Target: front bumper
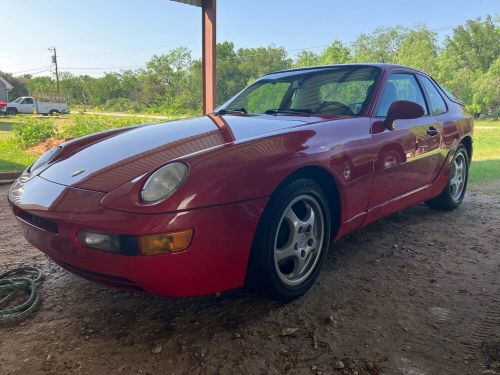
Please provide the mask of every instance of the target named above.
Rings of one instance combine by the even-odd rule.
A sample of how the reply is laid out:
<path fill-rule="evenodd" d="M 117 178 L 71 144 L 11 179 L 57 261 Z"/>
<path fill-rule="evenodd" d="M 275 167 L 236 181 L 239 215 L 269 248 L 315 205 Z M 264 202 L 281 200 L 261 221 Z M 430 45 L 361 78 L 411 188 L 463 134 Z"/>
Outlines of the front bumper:
<path fill-rule="evenodd" d="M 169 296 L 194 296 L 210 294 L 238 287 L 244 284 L 248 260 L 255 230 L 268 198 L 264 198 L 213 207 L 200 208 L 188 211 L 149 215 L 136 214 L 103 208 L 100 203 L 104 193 L 68 187 L 50 182 L 40 177 L 34 177 L 25 183 L 16 181 L 9 192 L 9 199 L 24 236 L 28 241 L 68 270 L 94 281 L 109 285 L 144 291 L 148 293 Z M 194 235 L 190 246 L 182 252 L 155 256 L 130 256 L 96 250 L 82 246 L 76 237 L 81 228 L 98 232 L 131 235 L 153 234 L 193 229 Z"/>

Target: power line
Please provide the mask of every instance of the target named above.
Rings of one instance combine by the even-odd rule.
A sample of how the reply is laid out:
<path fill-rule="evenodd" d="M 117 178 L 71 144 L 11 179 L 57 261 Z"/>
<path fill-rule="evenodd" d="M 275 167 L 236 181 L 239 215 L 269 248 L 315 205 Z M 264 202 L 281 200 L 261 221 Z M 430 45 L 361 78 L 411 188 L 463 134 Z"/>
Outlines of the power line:
<path fill-rule="evenodd" d="M 51 69 L 52 68 L 52 64 L 45 67 L 40 67 L 28 70 L 13 72 L 10 74 L 22 74 L 29 73 L 37 71 L 46 71 Z"/>
<path fill-rule="evenodd" d="M 140 66 L 125 66 L 105 67 L 62 67 L 59 69 L 68 70 L 97 70 L 116 69 L 130 69 L 143 68 L 146 66 L 142 65 Z"/>
<path fill-rule="evenodd" d="M 121 66 L 99 67 L 62 67 L 59 69 L 68 70 L 105 70 L 128 69 L 136 69 L 145 68 L 145 65 L 137 65 L 135 66 Z M 150 47 L 138 49 L 123 50 L 119 51 L 101 52 L 83 54 L 67 55 L 58 56 L 60 57 L 94 56 L 119 53 L 140 51 L 157 48 L 161 48 L 161 46 L 156 47 Z M 290 49 L 283 49 L 285 53 L 290 54 L 297 52 L 318 49 L 330 47 L 331 43 L 322 45 Z M 46 67 L 42 67 L 11 73 L 14 74 L 29 73 L 34 74 L 38 74 L 43 72 L 49 70 L 51 66 Z M 242 56 L 236 55 L 235 59 L 243 60 L 261 56 L 260 52 L 259 53 L 246 54 Z M 436 28 L 427 30 L 432 32 L 446 30 L 462 26 L 466 26 L 466 24 L 461 24 L 459 25 Z M 24 64 L 10 65 L 11 66 L 16 66 L 27 65 L 30 63 L 22 63 Z M 230 57 L 225 59 L 218 59 L 221 60 L 230 60 L 235 58 Z M 44 60 L 36 60 L 40 62 Z M 30 73 L 35 71 L 37 73 Z"/>

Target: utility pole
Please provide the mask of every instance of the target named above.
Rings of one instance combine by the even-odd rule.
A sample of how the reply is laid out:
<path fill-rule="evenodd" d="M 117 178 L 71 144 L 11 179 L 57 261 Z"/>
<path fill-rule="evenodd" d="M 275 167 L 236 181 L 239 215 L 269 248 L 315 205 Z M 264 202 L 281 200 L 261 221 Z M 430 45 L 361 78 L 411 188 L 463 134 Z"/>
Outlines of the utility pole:
<path fill-rule="evenodd" d="M 57 87 L 57 93 L 60 94 L 59 81 L 58 67 L 57 58 L 56 47 L 54 46 L 52 47 L 50 47 L 49 50 L 53 52 L 52 59 L 52 63 L 55 64 L 56 83 Z"/>

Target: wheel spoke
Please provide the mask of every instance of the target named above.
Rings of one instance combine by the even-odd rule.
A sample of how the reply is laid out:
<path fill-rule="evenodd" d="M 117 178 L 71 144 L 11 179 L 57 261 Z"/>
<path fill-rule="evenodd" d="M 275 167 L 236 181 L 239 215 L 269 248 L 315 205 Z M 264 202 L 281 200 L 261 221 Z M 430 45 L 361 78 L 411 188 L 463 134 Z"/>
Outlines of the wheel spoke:
<path fill-rule="evenodd" d="M 294 229 L 294 230 L 298 230 L 297 229 L 301 223 L 301 221 L 297 216 L 293 210 L 291 206 L 287 211 L 286 216 L 285 216 Z"/>
<path fill-rule="evenodd" d="M 284 248 L 276 251 L 276 259 L 278 262 L 290 257 L 295 257 L 297 256 L 296 251 L 294 247 L 294 243 L 292 242 L 291 244 Z"/>
<path fill-rule="evenodd" d="M 295 258 L 294 259 L 294 268 L 291 274 L 292 277 L 296 277 L 300 275 L 304 269 L 306 265 L 306 258 L 301 257 L 297 257 Z"/>
<path fill-rule="evenodd" d="M 302 224 L 308 228 L 310 227 L 310 231 L 312 231 L 314 229 L 315 223 L 315 215 L 314 211 L 310 205 L 308 204 L 306 205 L 307 211 L 306 217 L 302 220 Z"/>

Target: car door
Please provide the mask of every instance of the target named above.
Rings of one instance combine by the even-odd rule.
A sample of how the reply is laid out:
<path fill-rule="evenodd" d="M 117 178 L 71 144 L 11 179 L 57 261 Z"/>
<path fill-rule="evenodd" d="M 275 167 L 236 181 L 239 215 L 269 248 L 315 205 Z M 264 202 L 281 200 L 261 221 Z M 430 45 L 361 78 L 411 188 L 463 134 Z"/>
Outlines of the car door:
<path fill-rule="evenodd" d="M 428 184 L 436 177 L 442 164 L 440 150 L 442 125 L 437 122 L 430 112 L 426 97 L 416 76 L 413 72 L 405 71 L 395 71 L 390 74 L 380 95 L 372 122 L 372 140 L 375 154 L 373 184 L 370 205 L 372 207 Z M 425 113 L 423 117 L 412 119 L 399 119 L 394 121 L 394 130 L 382 129 L 374 125 L 380 125 L 387 115 L 387 111 L 392 103 L 399 100 L 404 100 L 414 102 L 422 106 Z"/>
<path fill-rule="evenodd" d="M 33 99 L 31 98 L 26 98 L 22 100 L 19 106 L 19 113 L 27 114 L 31 114 L 35 112 L 35 104 Z"/>

